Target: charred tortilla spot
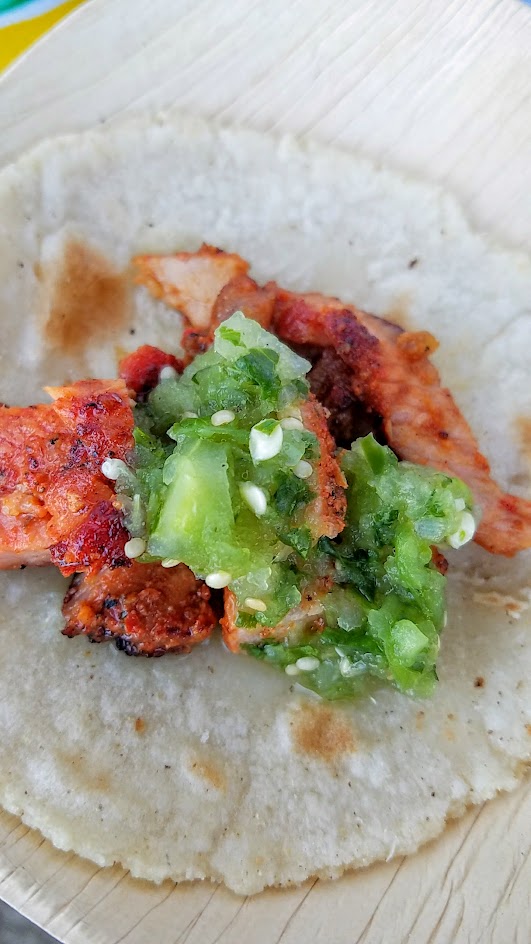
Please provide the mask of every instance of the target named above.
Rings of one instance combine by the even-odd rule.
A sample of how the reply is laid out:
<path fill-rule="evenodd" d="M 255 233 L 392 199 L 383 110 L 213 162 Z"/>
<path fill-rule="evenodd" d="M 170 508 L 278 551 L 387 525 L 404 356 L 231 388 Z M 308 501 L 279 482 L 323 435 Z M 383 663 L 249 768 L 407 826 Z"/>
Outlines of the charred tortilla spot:
<path fill-rule="evenodd" d="M 300 754 L 305 754 L 329 764 L 339 759 L 344 755 L 354 753 L 358 748 L 354 737 L 351 723 L 343 713 L 334 708 L 311 705 L 306 705 L 297 711 L 290 722 L 292 729 L 292 738 L 295 750 Z"/>
<path fill-rule="evenodd" d="M 204 760 L 197 757 L 190 761 L 190 768 L 191 772 L 216 789 L 222 792 L 226 791 L 226 778 L 223 772 L 210 760 Z"/>
<path fill-rule="evenodd" d="M 48 310 L 44 333 L 49 346 L 70 355 L 80 355 L 93 343 L 105 343 L 115 331 L 127 322 L 130 313 L 129 288 L 126 276 L 113 268 L 105 257 L 86 244 L 72 240 L 65 247 L 63 257 L 45 272 L 44 280 L 48 287 Z"/>
<path fill-rule="evenodd" d="M 93 758 L 80 753 L 73 754 L 57 749 L 57 759 L 62 782 L 67 783 L 73 778 L 76 784 L 81 781 L 87 790 L 102 793 L 112 793 L 112 782 L 111 775 L 108 771 L 101 769 L 94 769 Z"/>

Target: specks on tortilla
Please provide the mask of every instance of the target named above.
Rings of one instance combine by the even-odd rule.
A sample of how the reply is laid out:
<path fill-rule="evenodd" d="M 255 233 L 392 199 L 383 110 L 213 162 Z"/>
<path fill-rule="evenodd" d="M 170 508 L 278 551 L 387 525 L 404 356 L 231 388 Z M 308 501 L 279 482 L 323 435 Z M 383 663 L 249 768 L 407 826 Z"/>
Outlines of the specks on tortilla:
<path fill-rule="evenodd" d="M 135 731 L 139 734 L 144 734 L 146 727 L 146 723 L 142 717 L 136 717 L 134 724 Z"/>
<path fill-rule="evenodd" d="M 295 711 L 290 722 L 292 740 L 296 753 L 305 754 L 330 764 L 339 759 L 344 755 L 354 753 L 357 749 L 352 724 L 344 713 L 331 707 L 311 704 L 306 704 Z"/>

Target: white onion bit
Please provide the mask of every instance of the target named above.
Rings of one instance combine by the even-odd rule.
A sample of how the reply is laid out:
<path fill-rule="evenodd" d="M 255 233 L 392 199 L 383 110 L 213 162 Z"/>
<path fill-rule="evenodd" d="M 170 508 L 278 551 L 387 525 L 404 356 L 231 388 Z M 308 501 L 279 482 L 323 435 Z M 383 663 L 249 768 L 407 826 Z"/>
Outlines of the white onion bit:
<path fill-rule="evenodd" d="M 281 419 L 280 424 L 283 429 L 288 430 L 303 430 L 304 428 L 303 424 L 301 420 L 293 416 L 289 416 Z"/>
<path fill-rule="evenodd" d="M 274 457 L 280 452 L 283 442 L 283 429 L 278 422 L 270 434 L 264 432 L 254 427 L 251 430 L 249 440 L 249 448 L 251 456 L 254 462 L 265 461 Z"/>
<path fill-rule="evenodd" d="M 176 566 L 179 565 L 180 561 L 176 559 L 168 558 L 161 560 L 161 566 L 164 568 L 171 568 Z"/>
<path fill-rule="evenodd" d="M 125 545 L 124 550 L 125 554 L 129 559 L 134 559 L 141 556 L 144 552 L 146 548 L 146 544 L 144 540 L 139 537 L 130 539 Z"/>
<path fill-rule="evenodd" d="M 127 473 L 128 470 L 125 461 L 118 459 L 108 458 L 104 460 L 101 466 L 101 471 L 105 477 L 115 482 L 121 474 Z"/>
<path fill-rule="evenodd" d="M 295 664 L 297 668 L 301 671 L 313 671 L 318 668 L 320 664 L 320 660 L 318 658 L 310 656 L 306 656 L 298 659 Z"/>
<path fill-rule="evenodd" d="M 475 532 L 475 522 L 473 516 L 468 512 L 466 511 L 462 513 L 459 529 L 454 533 L 448 537 L 448 544 L 456 550 L 471 540 Z"/>
<path fill-rule="evenodd" d="M 211 422 L 214 427 L 228 424 L 234 421 L 235 415 L 233 411 L 229 410 L 220 410 L 211 415 Z"/>
<path fill-rule="evenodd" d="M 162 367 L 159 374 L 159 381 L 172 380 L 177 378 L 178 374 L 176 370 L 171 365 L 167 365 Z"/>
<path fill-rule="evenodd" d="M 289 676 L 293 676 L 298 675 L 300 670 L 298 668 L 296 664 L 292 663 L 285 666 L 285 673 Z"/>
<path fill-rule="evenodd" d="M 198 414 L 196 412 L 190 411 L 186 411 L 182 414 L 182 418 L 184 419 L 188 418 L 193 419 L 198 418 Z"/>
<path fill-rule="evenodd" d="M 263 600 L 256 598 L 246 598 L 244 602 L 244 606 L 249 609 L 259 612 L 264 612 L 268 609 L 266 604 Z"/>
<path fill-rule="evenodd" d="M 300 460 L 293 469 L 294 474 L 300 479 L 304 479 L 308 478 L 312 475 L 313 469 L 310 463 L 304 460 Z"/>
<path fill-rule="evenodd" d="M 262 516 L 267 511 L 267 498 L 265 492 L 258 486 L 249 482 L 245 482 L 240 485 L 240 492 L 245 502 L 258 517 Z"/>
<path fill-rule="evenodd" d="M 227 586 L 231 581 L 232 577 L 230 573 L 223 571 L 209 573 L 205 578 L 205 583 L 213 589 L 221 589 Z"/>

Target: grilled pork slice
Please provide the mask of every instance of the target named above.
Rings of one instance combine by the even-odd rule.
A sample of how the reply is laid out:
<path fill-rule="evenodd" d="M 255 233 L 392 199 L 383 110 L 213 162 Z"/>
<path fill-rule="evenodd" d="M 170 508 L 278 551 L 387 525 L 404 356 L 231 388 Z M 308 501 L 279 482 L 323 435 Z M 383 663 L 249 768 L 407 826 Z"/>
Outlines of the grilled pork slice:
<path fill-rule="evenodd" d="M 120 360 L 119 369 L 120 376 L 126 384 L 128 389 L 137 402 L 144 400 L 149 392 L 158 384 L 161 370 L 168 367 L 172 368 L 177 374 L 181 374 L 184 368 L 183 361 L 170 354 L 150 345 L 143 345 Z"/>
<path fill-rule="evenodd" d="M 129 536 L 123 526 L 121 514 L 114 506 L 115 497 L 111 484 L 100 471 L 102 463 L 106 458 L 124 459 L 133 445 L 133 416 L 126 387 L 122 380 L 90 380 L 59 388 L 46 388 L 55 402 L 27 407 L 0 408 L 0 569 L 54 562 L 65 575 L 98 567 L 103 563 L 113 566 L 130 565 L 123 548 Z"/>
<path fill-rule="evenodd" d="M 328 426 L 338 448 L 349 448 L 354 440 L 371 432 L 379 442 L 385 443 L 380 417 L 357 397 L 352 388 L 352 372 L 332 348 L 323 348 L 305 344 L 293 346 L 297 353 L 309 360 L 312 365 L 308 378 L 312 392 L 320 403 L 326 408 L 328 415 Z"/>
<path fill-rule="evenodd" d="M 301 406 L 302 421 L 305 428 L 316 436 L 319 446 L 319 458 L 316 462 L 313 475 L 308 479 L 308 483 L 316 495 L 305 511 L 305 521 L 310 529 L 314 542 L 323 536 L 334 538 L 344 529 L 347 503 L 345 490 L 347 483 L 335 457 L 335 445 L 327 425 L 327 412 L 312 394 Z"/>
<path fill-rule="evenodd" d="M 159 564 L 142 564 L 133 562 L 126 570 L 117 570 L 107 566 L 95 574 L 79 574 L 75 576 L 63 603 L 63 614 L 67 621 L 63 633 L 69 637 L 84 634 L 94 643 L 114 640 L 117 648 L 129 655 L 160 656 L 168 652 L 184 653 L 209 637 L 218 620 L 210 599 L 211 591 L 203 582 L 196 579 L 191 571 L 182 564 L 172 568 L 164 568 Z"/>
<path fill-rule="evenodd" d="M 438 344 L 427 332 L 405 332 L 394 324 L 318 294 L 297 295 L 278 288 L 273 329 L 285 342 L 332 349 L 351 372 L 351 385 L 354 396 L 382 418 L 383 431 L 387 441 L 399 457 L 458 476 L 468 484 L 482 512 L 482 518 L 474 539 L 488 551 L 509 556 L 531 546 L 531 502 L 503 492 L 490 476 L 489 464 L 480 451 L 472 432 L 447 389 L 441 386 L 439 374 L 428 357 Z"/>
<path fill-rule="evenodd" d="M 222 288 L 236 276 L 246 275 L 250 265 L 238 255 L 227 253 L 204 243 L 198 252 L 192 253 L 183 252 L 170 255 L 148 255 L 138 256 L 133 260 L 138 270 L 137 283 L 145 285 L 155 297 L 159 298 L 182 313 L 196 330 L 208 329 L 211 323 L 213 306 Z"/>
<path fill-rule="evenodd" d="M 233 278 L 222 288 L 212 306 L 209 325 L 200 330 L 193 327 L 188 327 L 183 331 L 182 345 L 189 360 L 204 352 L 209 348 L 213 341 L 215 328 L 237 311 L 241 311 L 249 318 L 256 321 L 265 329 L 269 329 L 273 315 L 275 300 L 275 291 L 270 288 L 260 288 L 249 276 L 241 275 Z M 212 262 L 220 261 L 219 256 Z"/>
<path fill-rule="evenodd" d="M 164 256 L 138 256 L 133 261 L 137 268 L 136 282 L 147 287 L 154 296 L 183 313 L 190 323 L 183 333 L 182 345 L 189 360 L 208 349 L 212 342 L 215 328 L 236 311 L 241 310 L 247 317 L 257 321 L 265 328 L 269 328 L 272 319 L 275 299 L 274 288 L 260 288 L 257 283 L 246 275 L 249 264 L 237 255 L 204 244 L 197 253 L 180 253 Z"/>

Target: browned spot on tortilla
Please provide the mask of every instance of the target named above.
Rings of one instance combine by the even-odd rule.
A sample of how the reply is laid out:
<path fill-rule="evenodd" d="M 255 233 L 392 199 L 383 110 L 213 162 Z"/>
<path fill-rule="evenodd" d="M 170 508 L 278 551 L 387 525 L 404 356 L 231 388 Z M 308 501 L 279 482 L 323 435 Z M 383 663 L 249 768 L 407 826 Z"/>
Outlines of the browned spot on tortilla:
<path fill-rule="evenodd" d="M 135 731 L 140 734 L 144 733 L 146 726 L 144 719 L 142 717 L 138 717 L 135 721 L 134 728 L 135 726 Z"/>
<path fill-rule="evenodd" d="M 357 748 L 351 725 L 344 714 L 336 709 L 314 705 L 306 705 L 295 713 L 291 722 L 293 740 L 296 751 L 330 763 L 336 760 L 345 754 L 355 752 Z"/>
<path fill-rule="evenodd" d="M 61 751 L 57 751 L 57 758 L 64 770 L 64 778 L 68 779 L 70 773 L 74 776 L 75 782 L 79 782 L 83 784 L 83 788 L 100 792 L 111 792 L 112 787 L 109 773 L 107 771 L 94 769 L 92 762 L 83 754 L 72 754 Z"/>
<path fill-rule="evenodd" d="M 192 771 L 215 788 L 223 792 L 226 787 L 226 779 L 223 772 L 210 761 L 196 759 L 191 765 Z"/>
<path fill-rule="evenodd" d="M 45 327 L 45 337 L 50 346 L 71 355 L 82 355 L 86 347 L 95 343 L 104 343 L 113 337 L 114 332 L 127 322 L 129 311 L 129 289 L 127 277 L 113 268 L 103 255 L 81 242 L 71 241 L 66 245 L 61 261 L 45 274 L 49 289 L 49 311 Z"/>
<path fill-rule="evenodd" d="M 480 688 L 484 687 L 485 683 L 485 679 L 481 676 L 479 676 L 475 678 L 474 685 L 475 687 Z"/>
<path fill-rule="evenodd" d="M 451 742 L 455 740 L 455 734 L 454 730 L 450 727 L 446 726 L 443 732 L 444 735 L 447 740 Z"/>
<path fill-rule="evenodd" d="M 425 713 L 423 710 L 419 710 L 416 715 L 416 726 L 417 730 L 421 730 L 422 729 L 424 725 Z"/>
<path fill-rule="evenodd" d="M 531 736 L 531 723 L 527 723 L 525 726 L 526 731 L 529 736 Z"/>

